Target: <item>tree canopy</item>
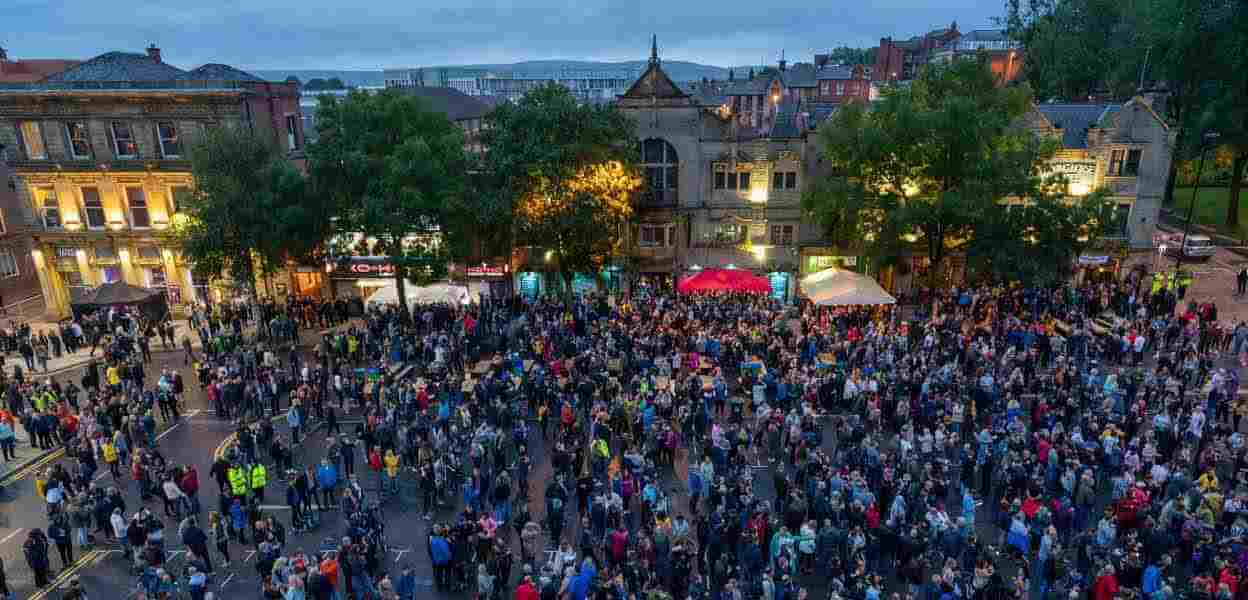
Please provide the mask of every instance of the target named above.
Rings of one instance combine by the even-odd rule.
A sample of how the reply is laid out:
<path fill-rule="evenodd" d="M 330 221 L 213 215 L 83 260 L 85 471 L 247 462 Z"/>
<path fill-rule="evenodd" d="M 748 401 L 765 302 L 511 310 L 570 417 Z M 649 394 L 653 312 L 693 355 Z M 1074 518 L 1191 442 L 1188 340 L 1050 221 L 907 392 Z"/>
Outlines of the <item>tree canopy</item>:
<path fill-rule="evenodd" d="M 205 131 L 191 147 L 190 154 L 194 185 L 178 207 L 180 214 L 175 220 L 174 231 L 186 256 L 192 261 L 197 274 L 210 278 L 229 273 L 236 283 L 254 291 L 255 275 L 272 273 L 288 260 L 307 259 L 317 251 L 328 229 L 330 207 L 309 191 L 306 180 L 272 141 L 249 129 L 240 127 L 220 127 Z"/>
<path fill-rule="evenodd" d="M 516 245 L 544 248 L 551 253 L 569 289 L 573 272 L 598 272 L 620 248 L 624 227 L 632 215 L 632 198 L 642 185 L 636 166 L 636 140 L 633 122 L 613 107 L 593 104 L 579 104 L 566 88 L 552 84 L 531 91 L 516 104 L 503 104 L 486 118 L 482 141 L 486 151 L 483 174 L 502 201 L 496 207 L 509 206 L 513 214 Z"/>
<path fill-rule="evenodd" d="M 930 261 L 933 284 L 943 260 L 954 251 L 980 262 L 984 271 L 1001 278 L 1051 279 L 1081 248 L 1082 241 L 1095 237 L 1106 219 L 1100 217 L 1103 203 L 1098 193 L 1086 198 L 1067 195 L 1063 176 L 1045 173 L 1043 166 L 1057 151 L 1058 141 L 1043 139 L 1021 125 L 1032 104 L 1028 87 L 1000 87 L 984 61 L 968 60 L 926 69 L 908 86 L 891 88 L 875 106 L 846 105 L 818 131 L 820 148 L 835 174 L 814 183 L 804 195 L 803 206 L 830 236 L 884 261 L 894 260 L 908 248 L 921 248 Z M 1033 260 L 1041 243 L 1046 261 Z M 1008 198 L 1018 207 L 1007 210 L 1000 203 Z"/>
<path fill-rule="evenodd" d="M 467 162 L 462 131 L 443 114 L 429 109 L 420 99 L 392 89 L 377 94 L 355 91 L 343 98 L 323 96 L 317 114 L 318 140 L 307 148 L 310 172 L 318 192 L 325 194 L 336 208 L 335 241 L 331 249 L 338 254 L 371 254 L 388 257 L 394 267 L 400 305 L 406 315 L 405 281 L 410 279 L 420 284 L 446 277 L 448 255 L 442 238 L 450 207 L 456 204 L 464 191 Z"/>

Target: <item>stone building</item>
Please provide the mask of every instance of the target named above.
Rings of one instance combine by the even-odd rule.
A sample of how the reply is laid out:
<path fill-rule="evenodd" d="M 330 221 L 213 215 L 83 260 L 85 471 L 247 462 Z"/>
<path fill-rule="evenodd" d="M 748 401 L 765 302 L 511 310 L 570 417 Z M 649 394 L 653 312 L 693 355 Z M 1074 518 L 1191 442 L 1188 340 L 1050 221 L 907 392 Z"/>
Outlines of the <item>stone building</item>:
<path fill-rule="evenodd" d="M 813 109 L 801 101 L 816 98 L 815 70 L 811 64 L 808 74 L 755 79 L 779 90 L 776 103 L 769 95 L 745 105 L 746 94 L 727 94 L 732 100 L 726 105 L 718 90 L 709 97 L 687 93 L 666 75 L 653 43 L 648 68 L 617 101 L 618 108 L 636 121 L 646 188 L 638 205 L 638 223 L 633 248 L 643 282 L 669 281 L 687 272 L 708 267 L 730 267 L 747 269 L 771 276 L 776 295 L 792 295 L 799 253 L 801 189 L 814 165 Z M 741 120 L 737 111 L 753 111 L 749 117 Z M 782 64 L 777 73 L 788 72 Z"/>
<path fill-rule="evenodd" d="M 267 132 L 296 161 L 301 160 L 304 140 L 297 82 L 268 82 L 228 65 L 209 64 L 187 71 L 163 62 L 160 49 L 152 46 L 143 54 L 109 52 L 35 82 L 0 83 L 0 141 L 12 173 L 18 206 L 29 210 L 25 218 L 33 246 L 30 255 L 51 318 L 68 316 L 73 297 L 101 283 L 118 281 L 166 291 L 173 308 L 209 298 L 208 282 L 195 279 L 169 236 L 181 198 L 193 185 L 187 150 L 197 134 L 212 127 L 243 126 Z M 279 296 L 286 293 L 318 294 L 324 277 L 320 269 L 299 270 L 266 281 L 267 291 Z"/>
<path fill-rule="evenodd" d="M 1027 118 L 1028 126 L 1041 135 L 1061 136 L 1062 148 L 1050 168 L 1066 175 L 1070 182 L 1070 192 L 1079 196 L 1101 188 L 1108 191 L 1118 210 L 1123 228 L 1119 233 L 1134 250 L 1151 249 L 1172 155 L 1172 131 L 1145 97 L 1138 96 L 1122 104 L 1039 104 Z"/>

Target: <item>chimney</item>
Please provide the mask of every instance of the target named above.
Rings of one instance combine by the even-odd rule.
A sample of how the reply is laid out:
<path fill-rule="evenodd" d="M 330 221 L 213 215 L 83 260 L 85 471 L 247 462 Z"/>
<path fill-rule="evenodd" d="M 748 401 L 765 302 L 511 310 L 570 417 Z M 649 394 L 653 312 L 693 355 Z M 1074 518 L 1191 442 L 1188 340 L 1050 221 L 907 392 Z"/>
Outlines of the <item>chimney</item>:
<path fill-rule="evenodd" d="M 787 63 L 784 57 L 784 52 L 782 49 L 781 57 L 778 62 L 779 71 L 784 72 L 786 68 Z"/>
<path fill-rule="evenodd" d="M 161 50 L 154 43 L 149 45 L 146 49 L 146 53 L 149 57 L 157 62 L 161 62 Z"/>

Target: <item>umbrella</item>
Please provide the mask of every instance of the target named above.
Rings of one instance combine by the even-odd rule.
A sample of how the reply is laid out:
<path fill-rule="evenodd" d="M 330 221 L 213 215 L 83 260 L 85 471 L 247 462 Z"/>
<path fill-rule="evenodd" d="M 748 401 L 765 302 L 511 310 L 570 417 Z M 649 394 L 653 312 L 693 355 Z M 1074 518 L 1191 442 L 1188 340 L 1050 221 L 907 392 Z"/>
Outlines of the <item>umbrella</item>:
<path fill-rule="evenodd" d="M 85 294 L 76 304 L 116 305 L 123 304 L 135 304 L 148 300 L 161 292 L 131 285 L 124 282 L 114 282 L 103 284 Z"/>
<path fill-rule="evenodd" d="M 828 306 L 895 304 L 896 300 L 880 287 L 878 283 L 869 277 L 846 270 L 831 268 L 804 277 L 801 281 L 801 289 L 814 304 Z"/>
<path fill-rule="evenodd" d="M 705 269 L 680 281 L 677 286 L 678 292 L 685 294 L 700 292 L 743 292 L 765 294 L 770 292 L 770 283 L 766 278 L 755 275 L 747 271 L 732 269 Z"/>
<path fill-rule="evenodd" d="M 409 304 L 445 303 L 456 304 L 467 303 L 464 299 L 470 299 L 471 295 L 466 287 L 443 282 L 439 282 L 424 286 L 409 285 L 405 286 L 406 296 Z M 370 296 L 367 302 L 369 306 L 377 306 L 389 304 L 398 304 L 397 286 L 392 283 L 379 289 Z"/>

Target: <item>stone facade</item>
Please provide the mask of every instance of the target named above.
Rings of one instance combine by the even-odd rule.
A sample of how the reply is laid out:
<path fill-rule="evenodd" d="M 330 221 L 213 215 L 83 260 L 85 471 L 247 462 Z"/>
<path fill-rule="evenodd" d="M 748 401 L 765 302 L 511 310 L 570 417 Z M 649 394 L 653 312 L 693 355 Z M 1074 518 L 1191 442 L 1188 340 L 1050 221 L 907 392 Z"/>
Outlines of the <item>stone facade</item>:
<path fill-rule="evenodd" d="M 226 65 L 206 65 L 187 73 L 161 62 L 158 49 L 145 55 L 114 53 L 102 55 L 40 83 L 0 85 L 0 142 L 6 163 L 13 173 L 16 202 L 5 210 L 19 215 L 32 247 L 25 255 L 33 262 L 49 319 L 68 316 L 73 298 L 98 284 L 117 281 L 166 291 L 174 309 L 207 297 L 207 286 L 195 280 L 170 234 L 177 212 L 178 198 L 193 186 L 188 153 L 197 136 L 210 127 L 241 126 L 268 132 L 295 162 L 302 158 L 303 139 L 298 84 L 264 82 Z M 129 81 L 93 81 L 93 73 L 116 73 L 121 68 Z"/>
<path fill-rule="evenodd" d="M 1123 228 L 1120 234 L 1135 250 L 1151 249 L 1171 160 L 1173 139 L 1170 129 L 1145 98 L 1137 97 L 1123 104 L 1041 104 L 1027 118 L 1028 126 L 1039 134 L 1060 137 L 1063 147 L 1054 161 L 1053 169 L 1066 174 L 1071 183 L 1071 193 L 1080 194 L 1102 189 L 1107 191 L 1123 217 Z"/>
<path fill-rule="evenodd" d="M 638 207 L 638 225 L 632 249 L 638 258 L 641 274 L 679 274 L 700 268 L 730 266 L 765 273 L 790 273 L 796 270 L 799 252 L 801 188 L 812 171 L 815 144 L 807 126 L 797 127 L 798 114 L 777 112 L 776 126 L 764 134 L 757 127 L 743 126 L 722 105 L 704 103 L 680 91 L 663 72 L 655 52 L 649 68 L 628 93 L 618 98 L 617 107 L 635 121 L 649 187 Z M 666 147 L 675 152 L 675 159 L 658 149 Z M 670 175 L 673 165 L 677 173 L 674 186 Z"/>

